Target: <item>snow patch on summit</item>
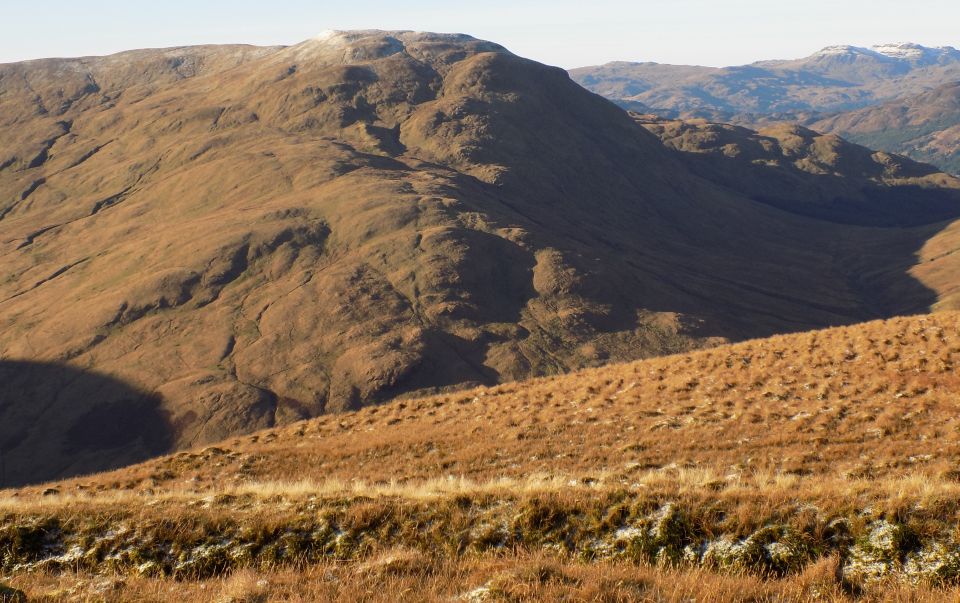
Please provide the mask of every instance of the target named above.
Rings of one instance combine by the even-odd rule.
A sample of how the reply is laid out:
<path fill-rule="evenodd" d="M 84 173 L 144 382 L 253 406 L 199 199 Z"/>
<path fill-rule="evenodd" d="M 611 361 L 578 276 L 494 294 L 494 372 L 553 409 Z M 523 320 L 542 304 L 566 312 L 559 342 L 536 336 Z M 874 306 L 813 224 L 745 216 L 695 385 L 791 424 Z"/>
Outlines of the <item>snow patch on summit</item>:
<path fill-rule="evenodd" d="M 889 44 L 874 45 L 872 48 L 874 51 L 889 57 L 899 58 L 914 59 L 923 58 L 929 49 L 917 44 L 909 43 L 891 43 Z"/>
<path fill-rule="evenodd" d="M 328 29 L 321 32 L 313 38 L 316 41 L 332 45 L 343 45 L 347 43 L 348 39 L 348 32 L 338 30 Z"/>
<path fill-rule="evenodd" d="M 834 45 L 828 46 L 815 53 L 813 57 L 863 56 L 904 61 L 923 62 L 933 62 L 948 57 L 960 61 L 960 51 L 950 46 L 945 46 L 932 48 L 913 43 L 888 43 L 875 45 L 868 48 L 849 45 Z"/>
<path fill-rule="evenodd" d="M 865 49 L 847 45 L 832 45 L 824 48 L 817 52 L 816 55 L 821 56 L 831 56 L 862 53 Z"/>
<path fill-rule="evenodd" d="M 873 45 L 872 50 L 880 54 L 893 58 L 908 60 L 937 59 L 939 57 L 952 55 L 960 59 L 960 51 L 950 46 L 932 47 L 927 47 L 914 43 L 886 43 L 888 44 Z"/>

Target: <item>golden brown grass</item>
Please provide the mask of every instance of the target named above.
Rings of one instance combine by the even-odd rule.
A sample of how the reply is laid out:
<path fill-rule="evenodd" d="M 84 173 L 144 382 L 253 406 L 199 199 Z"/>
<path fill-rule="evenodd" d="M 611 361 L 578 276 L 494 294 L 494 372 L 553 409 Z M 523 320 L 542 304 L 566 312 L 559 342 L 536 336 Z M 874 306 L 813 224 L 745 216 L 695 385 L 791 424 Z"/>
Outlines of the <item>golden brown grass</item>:
<path fill-rule="evenodd" d="M 320 418 L 227 441 L 215 447 L 175 454 L 119 471 L 61 482 L 57 490 L 82 494 L 121 490 L 146 493 L 180 489 L 200 493 L 256 482 L 362 482 L 381 485 L 464 478 L 476 482 L 541 475 L 604 480 L 628 486 L 651 471 L 703 471 L 727 482 L 757 474 L 781 479 L 796 476 L 839 481 L 917 476 L 950 484 L 960 473 L 960 417 L 957 394 L 960 387 L 960 314 L 951 312 L 928 316 L 894 319 L 857 326 L 756 340 L 693 353 L 583 371 L 575 374 L 417 399 L 408 399 L 351 413 Z M 46 485 L 19 491 L 21 497 L 39 494 Z"/>
<path fill-rule="evenodd" d="M 404 401 L 229 440 L 215 447 L 184 452 L 106 474 L 6 492 L 0 497 L 0 516 L 4 527 L 27 526 L 25 533 L 66 535 L 64 542 L 111 542 L 88 560 L 11 571 L 12 584 L 36 595 L 62 587 L 85 593 L 107 579 L 122 581 L 118 601 L 200 596 L 201 590 L 237 600 L 447 600 L 479 589 L 494 600 L 555 600 L 563 594 L 569 601 L 807 601 L 819 593 L 820 600 L 932 601 L 956 598 L 956 591 L 929 590 L 942 580 L 852 581 L 839 579 L 837 570 L 878 525 L 900 525 L 908 536 L 893 565 L 895 574 L 904 568 L 910 553 L 937 541 L 949 546 L 960 511 L 955 364 L 960 359 L 960 313 L 898 319 L 757 341 L 553 378 Z M 716 567 L 674 562 L 682 552 L 662 542 L 653 548 L 610 550 L 621 530 L 650 525 L 650 518 L 669 507 L 679 509 L 680 543 L 744 542 L 775 526 L 775 543 L 798 536 L 803 553 L 776 579 L 767 565 Z M 212 561 L 197 566 L 191 552 L 225 541 L 262 551 L 248 561 Z M 139 575 L 137 568 L 173 542 L 173 551 L 194 564 L 178 571 L 176 558 L 164 562 L 171 577 Z M 284 553 L 284 539 L 292 532 L 312 535 Z M 658 546 L 673 555 L 671 564 L 657 566 Z M 833 526 L 843 521 L 845 535 L 839 541 Z"/>
<path fill-rule="evenodd" d="M 182 600 L 243 603 L 338 601 L 480 602 L 485 601 L 557 601 L 601 603 L 651 602 L 662 603 L 740 603 L 817 601 L 839 603 L 856 600 L 866 602 L 929 603 L 960 600 L 960 591 L 909 587 L 893 584 L 879 586 L 854 597 L 840 590 L 833 575 L 837 559 L 828 558 L 802 573 L 782 580 L 767 580 L 751 575 L 722 575 L 702 570 L 674 570 L 624 563 L 577 563 L 547 555 L 520 552 L 495 558 L 476 558 L 453 561 L 400 551 L 390 551 L 362 564 L 327 562 L 299 571 L 239 572 L 226 577 L 197 581 L 174 581 L 167 579 L 106 577 L 84 574 L 34 574 L 18 576 L 11 583 L 37 602 L 74 601 L 137 602 Z"/>
<path fill-rule="evenodd" d="M 461 496 L 500 500 L 525 499 L 548 496 L 572 500 L 601 497 L 613 493 L 634 499 L 671 500 L 694 506 L 710 503 L 721 504 L 748 519 L 739 529 L 754 528 L 766 515 L 756 512 L 815 505 L 823 513 L 844 514 L 856 509 L 911 509 L 914 513 L 947 519 L 946 514 L 960 513 L 960 482 L 933 477 L 920 473 L 882 479 L 854 478 L 837 475 L 810 476 L 756 472 L 737 474 L 719 474 L 708 469 L 676 467 L 633 473 L 629 484 L 623 484 L 622 474 L 596 474 L 586 477 L 541 474 L 520 478 L 501 478 L 481 483 L 464 478 L 441 478 L 419 481 L 369 483 L 361 480 L 343 481 L 339 480 L 283 482 L 276 481 L 229 484 L 198 492 L 190 482 L 151 492 L 120 489 L 100 492 L 71 491 L 43 496 L 20 495 L 17 491 L 0 498 L 0 514 L 33 515 L 124 511 L 124 515 L 150 520 L 179 507 L 235 510 L 237 501 L 247 504 L 247 509 L 269 516 L 273 503 L 296 504 L 306 501 L 357 500 L 400 500 L 418 504 L 442 503 Z"/>

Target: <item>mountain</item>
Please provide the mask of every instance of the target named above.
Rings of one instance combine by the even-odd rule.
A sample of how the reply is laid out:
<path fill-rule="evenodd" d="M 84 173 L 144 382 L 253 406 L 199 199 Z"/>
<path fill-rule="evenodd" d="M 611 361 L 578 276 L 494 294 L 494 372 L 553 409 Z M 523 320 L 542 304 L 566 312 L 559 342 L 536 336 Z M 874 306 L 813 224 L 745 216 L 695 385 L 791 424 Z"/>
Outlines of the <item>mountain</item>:
<path fill-rule="evenodd" d="M 910 156 L 915 159 L 935 164 L 947 171 L 956 174 L 960 173 L 960 83 L 953 82 L 919 94 L 850 112 L 837 114 L 810 122 L 809 126 L 817 130 L 835 132 L 845 137 L 869 146 L 887 149 Z"/>
<path fill-rule="evenodd" d="M 816 113 L 847 111 L 921 92 L 960 78 L 960 52 L 953 47 L 930 48 L 914 44 L 886 44 L 868 48 L 849 46 L 830 46 L 802 59 L 763 61 L 743 66 L 716 68 L 620 62 L 571 70 L 571 76 L 585 87 L 631 109 L 638 110 L 632 103 L 642 103 L 655 113 L 668 117 L 703 117 L 719 121 L 735 121 L 746 124 L 755 124 L 774 119 L 805 119 Z"/>
<path fill-rule="evenodd" d="M 110 597 L 106 600 L 147 601 L 176 591 L 187 600 L 550 600 L 577 599 L 688 601 L 708 590 L 711 600 L 846 601 L 951 600 L 960 586 L 956 548 L 957 442 L 960 346 L 960 312 L 947 312 L 775 337 L 549 378 L 404 400 L 234 438 L 115 471 L 0 494 L 0 569 L 33 600 Z"/>
<path fill-rule="evenodd" d="M 7 484 L 21 484 L 115 467 L 158 454 L 326 413 L 350 410 L 405 396 L 526 378 L 785 332 L 958 306 L 957 254 L 960 181 L 914 162 L 804 131 L 732 135 L 747 153 L 701 153 L 671 148 L 614 104 L 581 88 L 563 71 L 515 56 L 498 45 L 462 35 L 364 31 L 330 32 L 287 48 L 207 47 L 139 51 L 109 57 L 34 61 L 0 66 L 0 359 L 6 385 L 0 395 L 0 446 Z"/>

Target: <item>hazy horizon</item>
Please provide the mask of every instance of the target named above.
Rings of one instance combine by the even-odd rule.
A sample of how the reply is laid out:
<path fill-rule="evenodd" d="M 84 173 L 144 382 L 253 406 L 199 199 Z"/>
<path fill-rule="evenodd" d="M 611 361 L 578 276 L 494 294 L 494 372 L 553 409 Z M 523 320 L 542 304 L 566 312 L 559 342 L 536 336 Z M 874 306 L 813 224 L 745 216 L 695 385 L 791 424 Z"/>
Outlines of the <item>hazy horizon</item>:
<path fill-rule="evenodd" d="M 667 7 L 663 3 L 598 0 L 589 5 L 565 0 L 555 2 L 491 0 L 483 5 L 458 5 L 432 0 L 400 4 L 375 0 L 356 0 L 348 6 L 292 0 L 267 3 L 240 0 L 229 3 L 218 0 L 200 5 L 177 0 L 137 7 L 117 0 L 82 2 L 51 1 L 42 11 L 23 5 L 9 7 L 0 28 L 0 63 L 42 58 L 99 55 L 140 48 L 233 43 L 289 46 L 327 29 L 403 29 L 465 33 L 502 44 L 519 55 L 567 68 L 617 61 L 638 61 L 715 66 L 740 65 L 759 60 L 800 58 L 831 44 L 868 45 L 896 42 L 913 42 L 928 46 L 960 46 L 954 25 L 960 17 L 960 5 L 943 0 L 930 0 L 910 5 L 888 0 L 854 1 L 838 6 L 827 0 L 815 0 L 805 3 L 741 0 L 720 4 L 706 0 L 677 0 Z"/>

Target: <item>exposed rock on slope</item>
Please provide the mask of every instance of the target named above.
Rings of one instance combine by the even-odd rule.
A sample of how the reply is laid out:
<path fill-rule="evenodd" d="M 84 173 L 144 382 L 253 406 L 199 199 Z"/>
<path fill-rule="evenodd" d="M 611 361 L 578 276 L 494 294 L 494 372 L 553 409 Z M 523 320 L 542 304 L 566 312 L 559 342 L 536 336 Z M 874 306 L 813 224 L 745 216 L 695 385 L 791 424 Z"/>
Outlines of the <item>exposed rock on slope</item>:
<path fill-rule="evenodd" d="M 0 243 L 0 354 L 6 359 L 59 363 L 115 377 L 158 402 L 125 421 L 164 422 L 161 437 L 138 432 L 136 441 L 105 439 L 97 452 L 77 451 L 55 436 L 83 428 L 80 417 L 106 417 L 131 398 L 126 391 L 76 392 L 72 381 L 46 389 L 24 384 L 4 390 L 0 413 L 0 440 L 11 481 L 32 481 L 139 458 L 154 446 L 184 447 L 309 416 L 375 403 L 403 393 L 512 379 L 697 347 L 713 341 L 844 323 L 952 302 L 938 295 L 955 281 L 949 270 L 934 270 L 922 283 L 907 273 L 922 245 L 960 211 L 955 181 L 919 166 L 893 170 L 894 177 L 855 173 L 851 180 L 871 187 L 817 184 L 838 211 L 816 212 L 763 199 L 668 149 L 620 109 L 574 84 L 563 71 L 518 58 L 496 45 L 463 36 L 395 32 L 332 32 L 285 49 L 222 47 L 139 52 L 98 59 L 56 60 L 0 66 Z M 821 175 L 772 169 L 763 186 L 784 188 Z M 904 204 L 869 202 L 873 190 L 892 194 L 921 185 L 929 191 Z M 42 457 L 30 445 L 53 433 Z M 909 229 L 872 227 L 879 225 L 918 225 Z"/>

